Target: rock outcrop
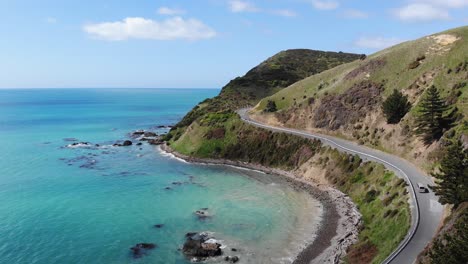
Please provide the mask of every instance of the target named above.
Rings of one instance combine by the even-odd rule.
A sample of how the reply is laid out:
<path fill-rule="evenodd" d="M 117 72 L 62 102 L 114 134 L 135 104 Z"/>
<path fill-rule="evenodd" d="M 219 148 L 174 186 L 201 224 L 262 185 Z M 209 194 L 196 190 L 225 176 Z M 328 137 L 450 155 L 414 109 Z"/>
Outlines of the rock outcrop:
<path fill-rule="evenodd" d="M 205 232 L 198 233 L 194 232 L 186 233 L 186 242 L 184 243 L 182 251 L 186 257 L 193 261 L 203 261 L 211 257 L 222 256 L 221 244 L 219 243 L 207 233 Z"/>

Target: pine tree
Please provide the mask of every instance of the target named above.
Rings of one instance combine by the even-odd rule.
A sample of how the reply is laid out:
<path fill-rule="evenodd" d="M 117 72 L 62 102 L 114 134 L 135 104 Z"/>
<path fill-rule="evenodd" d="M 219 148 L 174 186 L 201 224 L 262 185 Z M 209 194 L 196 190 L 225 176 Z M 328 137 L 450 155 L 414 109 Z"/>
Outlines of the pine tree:
<path fill-rule="evenodd" d="M 441 137 L 445 128 L 449 128 L 451 124 L 444 115 L 444 112 L 449 109 L 444 100 L 440 96 L 440 94 L 438 90 L 435 86 L 431 86 L 427 91 L 427 93 L 420 103 L 419 108 L 419 114 L 416 119 L 416 124 L 417 128 L 416 132 L 422 136 L 424 141 L 429 144 Z"/>
<path fill-rule="evenodd" d="M 265 112 L 275 112 L 277 111 L 277 107 L 275 101 L 269 100 L 268 100 L 265 110 Z"/>
<path fill-rule="evenodd" d="M 440 166 L 440 173 L 433 173 L 433 176 L 437 179 L 436 184 L 433 188 L 434 192 L 439 196 L 439 199 L 442 204 L 452 204 L 456 207 L 462 203 L 468 201 L 468 150 L 465 150 L 460 140 L 458 140 L 448 147 L 446 155 L 442 158 Z"/>
<path fill-rule="evenodd" d="M 395 124 L 400 122 L 400 121 L 406 114 L 411 108 L 411 104 L 408 100 L 407 96 L 404 96 L 401 92 L 394 89 L 392 94 L 383 102 L 382 108 L 383 112 L 387 119 L 387 123 L 391 124 Z"/>

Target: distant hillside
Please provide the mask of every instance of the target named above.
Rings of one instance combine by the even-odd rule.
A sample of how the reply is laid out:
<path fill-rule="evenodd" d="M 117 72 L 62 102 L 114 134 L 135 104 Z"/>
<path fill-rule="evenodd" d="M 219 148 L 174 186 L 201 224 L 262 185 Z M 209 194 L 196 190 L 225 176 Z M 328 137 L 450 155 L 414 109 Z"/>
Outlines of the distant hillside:
<path fill-rule="evenodd" d="M 468 53 L 468 27 L 462 27 L 400 44 L 371 55 L 365 59 L 352 62 L 304 79 L 277 93 L 261 101 L 256 107 L 258 118 L 277 124 L 341 136 L 369 146 L 397 154 L 413 161 L 429 170 L 437 161 L 441 153 L 441 142 L 448 137 L 461 138 L 468 146 Z M 427 94 L 426 90 L 434 84 L 447 105 L 455 118 L 454 128 L 446 129 L 443 139 L 427 146 L 415 132 L 415 119 L 420 109 L 419 102 Z M 407 95 L 412 107 L 399 123 L 388 125 L 382 111 L 382 103 L 395 89 Z M 275 102 L 278 110 L 275 114 L 264 114 L 268 100 Z"/>
<path fill-rule="evenodd" d="M 187 127 L 193 122 L 201 117 L 205 114 L 228 110 L 235 110 L 242 106 L 256 104 L 259 100 L 276 92 L 300 80 L 312 75 L 334 67 L 338 65 L 358 59 L 361 55 L 341 52 L 329 52 L 301 49 L 294 49 L 280 52 L 262 63 L 248 72 L 245 76 L 236 78 L 223 87 L 220 95 L 202 102 L 186 115 L 180 123 L 175 126 L 179 128 Z"/>
<path fill-rule="evenodd" d="M 230 100 L 234 105 L 236 102 L 249 103 L 257 101 L 279 90 L 307 77 L 335 67 L 341 64 L 353 61 L 359 58 L 361 55 L 339 52 L 328 52 L 304 49 L 295 49 L 280 52 L 249 71 L 245 76 L 236 78 L 228 83 L 221 91 L 220 97 L 225 100 Z"/>

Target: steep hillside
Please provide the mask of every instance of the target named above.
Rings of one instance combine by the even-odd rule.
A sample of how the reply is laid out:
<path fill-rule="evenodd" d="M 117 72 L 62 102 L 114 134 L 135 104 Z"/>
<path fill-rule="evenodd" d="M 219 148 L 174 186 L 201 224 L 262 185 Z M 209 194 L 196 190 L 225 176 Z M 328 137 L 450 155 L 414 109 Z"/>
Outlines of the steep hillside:
<path fill-rule="evenodd" d="M 300 80 L 312 75 L 334 67 L 338 65 L 358 59 L 361 55 L 341 52 L 329 52 L 301 49 L 294 49 L 280 52 L 249 71 L 245 76 L 236 78 L 228 83 L 222 90 L 218 96 L 206 100 L 198 105 L 184 117 L 182 121 L 177 124 L 175 128 L 184 128 L 188 126 L 197 119 L 201 118 L 204 114 L 228 110 L 235 110 L 241 106 L 250 105 L 255 105 L 259 100 L 276 92 Z"/>
<path fill-rule="evenodd" d="M 336 150 L 322 146 L 318 142 L 287 134 L 270 132 L 244 123 L 234 111 L 241 106 L 250 105 L 263 95 L 270 93 L 291 82 L 295 78 L 300 78 L 336 65 L 337 62 L 323 63 L 331 58 L 315 60 L 305 56 L 305 62 L 301 63 L 302 56 L 294 56 L 302 51 L 281 52 L 255 68 L 244 77 L 234 80 L 224 88 L 219 96 L 201 103 L 192 110 L 166 137 L 167 143 L 174 150 L 182 154 L 198 158 L 214 158 L 238 161 L 281 169 L 292 172 L 303 179 L 317 183 L 331 185 L 349 195 L 361 212 L 363 221 L 358 242 L 350 248 L 346 259 L 347 263 L 379 263 L 388 256 L 404 237 L 410 225 L 410 214 L 408 202 L 408 191 L 404 181 L 398 178 L 379 164 L 362 161 L 359 157 L 341 153 Z M 340 53 L 331 53 L 335 56 L 344 56 L 348 61 L 359 56 Z M 294 72 L 298 75 L 293 78 L 275 71 L 282 68 L 281 72 Z M 328 54 L 311 51 L 310 54 Z M 255 95 L 249 96 L 253 90 Z"/>
<path fill-rule="evenodd" d="M 307 77 L 335 67 L 341 64 L 359 59 L 360 55 L 340 52 L 329 52 L 301 49 L 283 51 L 268 59 L 249 71 L 245 76 L 236 78 L 228 83 L 222 90 L 219 96 L 221 99 L 230 101 L 233 106 L 237 106 L 241 103 L 255 103 L 259 100 L 274 93 L 281 89 Z"/>
<path fill-rule="evenodd" d="M 256 106 L 256 117 L 266 122 L 339 136 L 376 148 L 402 156 L 429 170 L 436 164 L 442 152 L 443 140 L 428 143 L 422 141 L 416 132 L 416 119 L 421 109 L 419 102 L 427 94 L 426 90 L 433 85 L 439 90 L 443 100 L 449 108 L 444 114 L 451 115 L 454 122 L 452 126 L 445 127 L 443 139 L 456 137 L 468 144 L 468 104 L 468 27 L 462 27 L 400 44 L 369 56 L 365 59 L 345 64 L 302 80 L 263 100 Z M 382 103 L 395 89 L 406 95 L 412 106 L 409 111 L 398 124 L 388 124 L 382 110 Z M 268 101 L 275 102 L 278 111 L 274 113 L 265 113 Z"/>

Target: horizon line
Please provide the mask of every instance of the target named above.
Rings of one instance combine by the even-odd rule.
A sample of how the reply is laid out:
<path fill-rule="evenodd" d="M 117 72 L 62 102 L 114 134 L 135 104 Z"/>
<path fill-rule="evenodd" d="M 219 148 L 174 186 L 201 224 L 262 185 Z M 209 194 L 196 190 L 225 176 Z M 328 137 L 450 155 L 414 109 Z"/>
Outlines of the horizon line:
<path fill-rule="evenodd" d="M 220 89 L 222 88 L 208 87 L 156 87 L 0 87 L 0 90 L 19 90 L 50 89 L 198 89 L 215 90 Z"/>

